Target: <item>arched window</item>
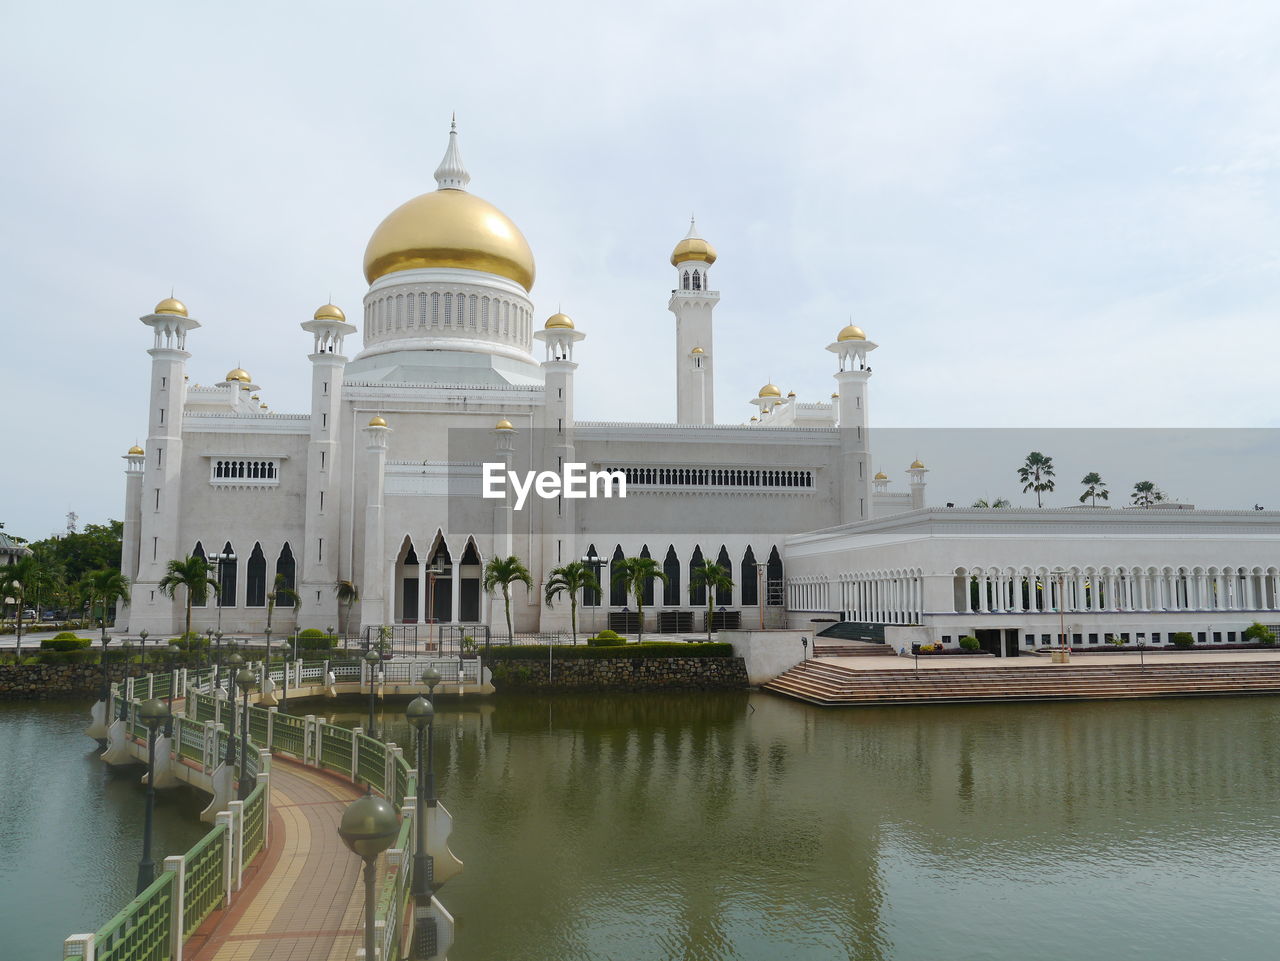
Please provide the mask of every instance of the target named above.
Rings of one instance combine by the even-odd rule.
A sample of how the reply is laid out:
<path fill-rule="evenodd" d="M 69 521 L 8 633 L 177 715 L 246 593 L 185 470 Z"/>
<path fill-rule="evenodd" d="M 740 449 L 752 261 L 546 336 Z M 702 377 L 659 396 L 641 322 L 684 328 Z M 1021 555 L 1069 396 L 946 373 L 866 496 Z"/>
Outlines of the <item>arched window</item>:
<path fill-rule="evenodd" d="M 651 607 L 654 602 L 654 577 L 646 578 L 642 591 L 643 604 L 647 607 Z M 652 558 L 647 545 L 643 545 L 640 555 L 641 558 Z"/>
<path fill-rule="evenodd" d="M 219 561 L 217 578 L 221 586 L 219 593 L 221 607 L 232 607 L 236 605 L 237 589 L 238 559 L 225 559 Z M 222 555 L 230 555 L 234 554 L 233 548 L 230 542 L 226 542 L 222 551 Z"/>
<path fill-rule="evenodd" d="M 766 567 L 766 603 L 770 606 L 781 606 L 785 603 L 782 588 L 783 582 L 783 567 L 776 545 L 771 551 Z"/>
<path fill-rule="evenodd" d="M 191 554 L 192 557 L 198 557 L 207 562 L 207 558 L 201 542 L 198 540 Z M 192 607 L 206 607 L 207 600 L 198 601 L 193 600 Z M 210 570 L 211 576 L 214 571 Z"/>
<path fill-rule="evenodd" d="M 683 272 L 681 286 L 683 290 L 690 290 L 690 274 L 687 270 Z"/>
<path fill-rule="evenodd" d="M 733 567 L 726 548 L 723 544 L 716 561 L 718 566 L 722 567 L 728 576 L 732 578 Z M 731 587 L 716 589 L 716 604 L 722 606 L 731 606 L 733 602 L 733 591 Z"/>
<path fill-rule="evenodd" d="M 695 270 L 692 275 L 692 290 L 702 290 L 701 275 L 699 271 Z"/>
<path fill-rule="evenodd" d="M 296 590 L 295 578 L 296 566 L 294 557 L 291 551 L 290 545 L 286 542 L 282 548 L 276 563 L 275 572 L 277 576 L 283 576 L 284 580 L 280 586 L 290 591 Z M 292 598 L 287 596 L 277 596 L 277 606 L 293 608 L 294 604 Z"/>
<path fill-rule="evenodd" d="M 585 557 L 597 562 L 596 564 L 588 563 L 588 567 L 598 580 L 603 576 L 604 568 L 598 561 L 598 556 L 594 543 L 588 547 Z M 586 607 L 596 607 L 600 605 L 601 599 L 601 591 L 587 587 L 583 591 L 582 605 Z"/>
<path fill-rule="evenodd" d="M 255 544 L 246 566 L 246 607 L 261 607 L 266 605 L 266 564 L 260 543 Z"/>
<path fill-rule="evenodd" d="M 695 607 L 705 607 L 707 600 L 706 589 L 705 585 L 699 584 L 690 591 L 690 603 Z M 695 546 L 689 568 L 691 573 L 704 566 L 704 557 L 699 546 Z"/>
<path fill-rule="evenodd" d="M 664 572 L 667 576 L 667 581 L 664 586 L 663 597 L 663 603 L 667 606 L 679 606 L 683 603 L 680 590 L 680 563 L 673 546 L 669 546 L 663 565 Z"/>
<path fill-rule="evenodd" d="M 759 603 L 758 596 L 758 565 L 752 550 L 749 545 L 741 562 L 739 581 L 742 606 L 755 606 Z"/>
<path fill-rule="evenodd" d="M 615 579 L 619 569 L 618 564 L 625 556 L 619 544 L 615 549 L 612 559 L 610 570 L 610 605 L 617 607 L 627 606 L 628 597 L 627 587 L 621 579 Z"/>

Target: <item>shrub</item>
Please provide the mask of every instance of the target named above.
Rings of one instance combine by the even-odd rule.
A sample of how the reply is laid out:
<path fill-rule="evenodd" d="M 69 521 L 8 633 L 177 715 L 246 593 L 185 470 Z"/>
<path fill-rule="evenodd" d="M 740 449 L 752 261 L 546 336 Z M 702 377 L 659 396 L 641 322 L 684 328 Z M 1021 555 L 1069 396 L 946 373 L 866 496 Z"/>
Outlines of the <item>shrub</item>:
<path fill-rule="evenodd" d="M 1267 646 L 1274 646 L 1276 642 L 1275 636 L 1266 626 L 1259 622 L 1255 622 L 1243 632 L 1243 637 L 1248 640 Z"/>
<path fill-rule="evenodd" d="M 620 635 L 609 629 L 605 629 L 598 632 L 596 636 L 598 638 L 605 639 L 603 638 L 612 639 L 620 639 Z"/>
<path fill-rule="evenodd" d="M 337 639 L 336 635 L 326 634 L 322 631 L 314 629 L 309 629 L 298 633 L 297 650 L 301 652 L 327 652 L 333 648 Z"/>
<path fill-rule="evenodd" d="M 45 639 L 40 642 L 41 651 L 60 652 L 82 651 L 90 647 L 92 640 L 87 638 L 80 638 L 69 632 L 64 632 L 51 639 Z"/>
<path fill-rule="evenodd" d="M 55 650 L 43 650 L 35 657 L 34 662 L 43 665 L 96 663 L 99 659 L 99 655 L 96 651 L 81 649 L 59 649 Z M 23 663 L 32 663 L 29 659 Z"/>
<path fill-rule="evenodd" d="M 1188 632 L 1176 632 L 1171 635 L 1171 639 L 1175 647 L 1182 649 L 1188 649 L 1194 646 L 1195 640 L 1193 635 Z"/>
<path fill-rule="evenodd" d="M 170 646 L 175 646 L 185 652 L 189 652 L 204 651 L 208 649 L 209 642 L 207 637 L 193 632 L 192 632 L 170 639 Z"/>
<path fill-rule="evenodd" d="M 309 628 L 300 631 L 298 634 L 299 639 L 321 638 L 329 636 L 323 631 L 316 628 Z"/>
<path fill-rule="evenodd" d="M 981 644 L 975 636 L 970 635 L 960 638 L 959 643 L 960 648 L 966 651 L 975 651 L 980 650 Z"/>
<path fill-rule="evenodd" d="M 618 647 L 627 643 L 626 639 L 622 638 L 615 634 L 610 637 L 602 634 L 594 637 L 587 637 L 586 642 L 589 647 Z"/>

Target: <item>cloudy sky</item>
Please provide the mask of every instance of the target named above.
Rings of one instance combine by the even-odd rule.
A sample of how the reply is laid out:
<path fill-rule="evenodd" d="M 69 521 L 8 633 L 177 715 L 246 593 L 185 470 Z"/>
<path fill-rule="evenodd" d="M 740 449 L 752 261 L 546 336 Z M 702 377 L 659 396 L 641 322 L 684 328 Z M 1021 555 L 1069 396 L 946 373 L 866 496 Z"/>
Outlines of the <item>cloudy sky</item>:
<path fill-rule="evenodd" d="M 121 516 L 124 449 L 144 436 L 149 334 L 136 319 L 172 289 L 205 325 L 190 338 L 192 382 L 214 383 L 233 365 L 248 368 L 274 410 L 305 409 L 310 338 L 297 325 L 329 297 L 358 317 L 364 289 L 360 258 L 370 232 L 395 205 L 430 188 L 455 109 L 472 187 L 520 224 L 539 261 L 533 297 L 541 315 L 563 307 L 589 336 L 580 350 L 580 418 L 665 420 L 674 417 L 670 252 L 692 212 L 717 249 L 717 419 L 735 423 L 752 413 L 746 402 L 768 378 L 810 401 L 829 396 L 833 357 L 822 349 L 851 317 L 877 341 L 871 410 L 877 425 L 899 427 L 1280 427 L 1274 360 L 1280 353 L 1280 222 L 1276 207 L 1280 137 L 1280 5 L 1251 1 L 1081 0 L 1069 5 L 992 0 L 957 3 L 596 2 L 79 3 L 9 4 L 0 19 L 4 147 L 0 155 L 5 425 L 0 517 L 13 533 L 44 537 L 75 509 L 83 522 Z M 992 466 L 991 494 L 1013 493 L 1004 460 Z"/>

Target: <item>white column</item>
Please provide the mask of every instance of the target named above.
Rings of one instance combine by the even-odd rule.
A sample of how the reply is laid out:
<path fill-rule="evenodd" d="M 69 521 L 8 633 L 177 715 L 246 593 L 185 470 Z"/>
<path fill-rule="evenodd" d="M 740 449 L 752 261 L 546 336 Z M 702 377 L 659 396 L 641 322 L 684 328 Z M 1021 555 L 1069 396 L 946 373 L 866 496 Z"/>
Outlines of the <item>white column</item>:
<path fill-rule="evenodd" d="M 420 561 L 418 568 L 418 574 L 417 595 L 418 599 L 417 608 L 418 613 L 416 621 L 420 625 L 424 624 L 428 615 L 427 609 L 428 593 L 428 578 L 427 571 L 429 564 L 425 561 Z"/>

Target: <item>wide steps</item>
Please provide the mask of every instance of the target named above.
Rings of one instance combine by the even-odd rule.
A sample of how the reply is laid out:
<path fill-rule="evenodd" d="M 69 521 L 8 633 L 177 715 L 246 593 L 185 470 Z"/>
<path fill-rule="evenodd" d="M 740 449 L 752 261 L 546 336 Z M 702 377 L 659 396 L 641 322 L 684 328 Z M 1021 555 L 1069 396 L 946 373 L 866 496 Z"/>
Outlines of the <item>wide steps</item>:
<path fill-rule="evenodd" d="M 1112 699 L 1265 693 L 1280 693 L 1280 664 L 1263 663 L 1098 666 L 1038 665 L 1027 668 L 972 668 L 912 670 L 864 671 L 808 660 L 763 686 L 766 690 L 822 705 L 920 704 L 933 702 Z"/>
<path fill-rule="evenodd" d="M 815 642 L 813 656 L 818 658 L 825 657 L 880 656 L 887 655 L 891 656 L 896 654 L 893 648 L 887 644 L 854 641 L 847 644 L 819 644 Z"/>

